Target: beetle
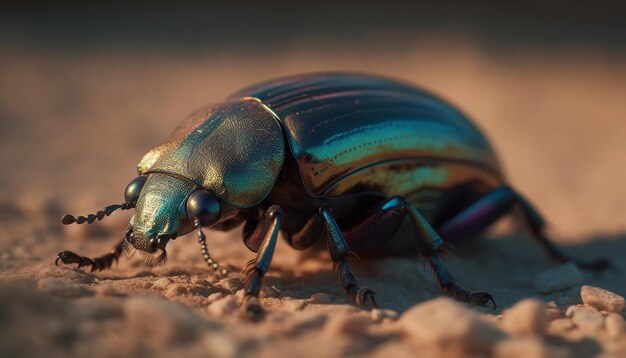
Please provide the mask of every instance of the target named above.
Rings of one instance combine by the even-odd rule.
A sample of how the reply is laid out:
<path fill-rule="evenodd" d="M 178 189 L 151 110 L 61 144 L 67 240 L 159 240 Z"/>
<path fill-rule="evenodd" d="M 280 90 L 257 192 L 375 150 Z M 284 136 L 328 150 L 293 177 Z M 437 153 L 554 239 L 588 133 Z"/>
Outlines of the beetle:
<path fill-rule="evenodd" d="M 477 127 L 458 110 L 434 95 L 405 83 L 371 75 L 344 73 L 318 73 L 281 78 L 244 88 L 219 104 L 207 106 L 193 113 L 178 126 L 166 141 L 150 150 L 138 164 L 138 176 L 126 187 L 124 204 L 110 206 L 87 216 L 64 215 L 62 223 L 93 223 L 118 210 L 135 209 L 124 238 L 107 254 L 93 259 L 67 251 L 60 252 L 55 262 L 91 267 L 92 271 L 109 268 L 124 250 L 139 254 L 153 264 L 166 260 L 166 244 L 177 237 L 196 231 L 204 260 L 212 268 L 226 275 L 226 269 L 210 256 L 203 228 L 227 231 L 243 224 L 243 238 L 246 246 L 258 255 L 245 266 L 245 311 L 252 320 L 261 317 L 263 312 L 258 300 L 263 278 L 269 268 L 279 232 L 294 249 L 303 250 L 324 241 L 339 275 L 341 285 L 351 303 L 364 307 L 377 306 L 374 290 L 360 286 L 347 259 L 358 254 L 382 254 L 407 216 L 415 238 L 401 250 L 416 249 L 431 267 L 442 290 L 459 301 L 480 305 L 495 304 L 492 295 L 483 291 L 472 292 L 457 284 L 440 257 L 445 242 L 455 242 L 479 233 L 514 208 L 521 209 L 523 221 L 552 258 L 560 262 L 571 261 L 546 238 L 544 220 L 530 202 L 508 185 L 492 147 Z M 582 267 L 594 269 L 607 267 L 606 259 L 585 263 L 575 261 Z"/>

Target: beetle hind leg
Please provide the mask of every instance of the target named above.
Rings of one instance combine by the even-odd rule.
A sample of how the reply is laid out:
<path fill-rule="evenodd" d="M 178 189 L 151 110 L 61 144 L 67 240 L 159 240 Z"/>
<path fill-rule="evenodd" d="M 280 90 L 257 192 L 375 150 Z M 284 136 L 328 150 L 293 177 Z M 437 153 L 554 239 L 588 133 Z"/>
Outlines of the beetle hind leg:
<path fill-rule="evenodd" d="M 521 207 L 524 218 L 533 236 L 544 248 L 550 257 L 554 260 L 561 263 L 568 262 L 573 262 L 580 267 L 592 270 L 601 270 L 606 269 L 610 266 L 610 262 L 605 259 L 598 259 L 591 261 L 582 261 L 570 258 L 559 250 L 550 240 L 545 233 L 546 225 L 544 220 L 538 212 L 524 197 L 519 194 L 516 194 L 517 200 Z"/>
<path fill-rule="evenodd" d="M 93 259 L 85 256 L 81 256 L 71 251 L 63 251 L 58 254 L 54 264 L 57 266 L 60 260 L 63 264 L 78 264 L 77 268 L 91 265 L 91 272 L 96 271 L 101 271 L 105 269 L 108 269 L 112 266 L 113 262 L 117 262 L 123 250 L 125 239 L 123 239 L 112 248 L 110 252 L 106 254 Z"/>
<path fill-rule="evenodd" d="M 545 233 L 545 222 L 538 212 L 523 196 L 507 186 L 502 186 L 490 192 L 462 211 L 442 224 L 437 230 L 445 241 L 456 241 L 466 236 L 470 236 L 481 232 L 501 217 L 511 211 L 517 204 L 521 207 L 524 220 L 534 237 L 543 247 L 551 258 L 558 262 L 573 262 L 581 267 L 591 269 L 603 269 L 609 266 L 609 262 L 602 259 L 590 262 L 583 262 L 569 258 L 558 249 L 547 237 Z"/>

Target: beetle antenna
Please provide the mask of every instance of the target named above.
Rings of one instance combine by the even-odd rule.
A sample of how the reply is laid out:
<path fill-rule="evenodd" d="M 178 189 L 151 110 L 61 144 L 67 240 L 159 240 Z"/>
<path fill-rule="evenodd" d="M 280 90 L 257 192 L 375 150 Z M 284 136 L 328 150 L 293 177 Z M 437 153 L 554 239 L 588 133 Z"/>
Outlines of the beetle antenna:
<path fill-rule="evenodd" d="M 89 214 L 86 216 L 78 216 L 77 218 L 72 215 L 67 214 L 62 217 L 62 224 L 67 225 L 74 223 L 81 224 L 86 223 L 90 224 L 96 221 L 96 220 L 100 221 L 106 216 L 108 216 L 115 211 L 119 209 L 126 210 L 132 208 L 127 202 L 122 204 L 118 204 L 110 205 L 99 211 L 95 214 Z"/>
<path fill-rule="evenodd" d="M 211 257 L 208 250 L 206 243 L 206 238 L 199 224 L 196 225 L 198 240 L 199 244 L 200 242 L 201 250 L 202 254 L 205 261 L 212 269 L 219 272 L 222 276 L 226 276 L 228 274 L 228 270 Z"/>

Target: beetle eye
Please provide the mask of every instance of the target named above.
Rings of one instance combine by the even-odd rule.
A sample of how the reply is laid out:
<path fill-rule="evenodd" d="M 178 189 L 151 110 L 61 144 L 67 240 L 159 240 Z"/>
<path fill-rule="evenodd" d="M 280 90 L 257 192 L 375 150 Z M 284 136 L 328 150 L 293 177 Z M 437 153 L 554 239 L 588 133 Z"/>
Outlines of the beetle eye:
<path fill-rule="evenodd" d="M 219 220 L 221 212 L 221 206 L 219 200 L 211 190 L 200 189 L 193 192 L 188 199 L 186 205 L 187 214 L 194 226 L 199 225 L 203 227 L 208 227 L 214 224 Z"/>
<path fill-rule="evenodd" d="M 131 181 L 126 188 L 125 193 L 125 202 L 131 207 L 135 207 L 141 192 L 142 188 L 146 181 L 146 176 L 139 176 Z"/>

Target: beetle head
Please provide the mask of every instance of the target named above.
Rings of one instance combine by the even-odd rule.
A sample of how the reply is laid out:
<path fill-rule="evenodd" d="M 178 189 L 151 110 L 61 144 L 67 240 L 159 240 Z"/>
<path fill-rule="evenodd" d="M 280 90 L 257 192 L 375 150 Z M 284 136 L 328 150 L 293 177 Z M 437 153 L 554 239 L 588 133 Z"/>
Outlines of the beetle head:
<path fill-rule="evenodd" d="M 84 216 L 75 217 L 71 215 L 64 216 L 62 220 L 64 224 L 78 223 L 92 223 L 103 218 L 118 209 L 136 208 L 125 235 L 124 249 L 129 256 L 135 255 L 152 265 L 164 262 L 166 258 L 166 246 L 169 241 L 191 232 L 194 228 L 209 227 L 219 222 L 222 217 L 222 208 L 220 200 L 212 191 L 200 188 L 195 184 L 188 180 L 164 173 L 151 173 L 136 178 L 129 183 L 125 191 L 125 202 L 120 205 L 111 205 L 95 214 Z"/>
<path fill-rule="evenodd" d="M 190 231 L 184 217 L 184 203 L 195 187 L 194 184 L 182 179 L 162 173 L 153 173 L 149 175 L 137 199 L 134 213 L 126 233 L 126 252 L 130 254 L 139 254 L 141 258 L 150 263 L 158 263 L 165 260 L 165 247 L 169 241 Z"/>

